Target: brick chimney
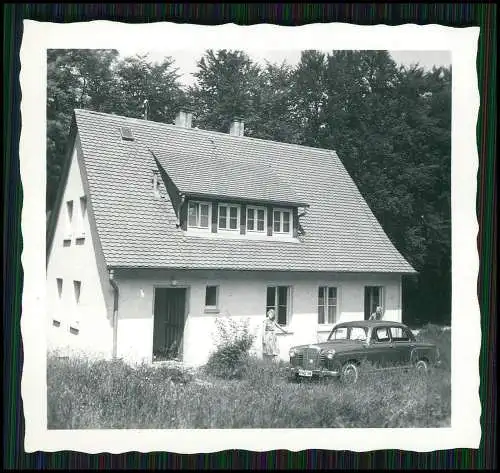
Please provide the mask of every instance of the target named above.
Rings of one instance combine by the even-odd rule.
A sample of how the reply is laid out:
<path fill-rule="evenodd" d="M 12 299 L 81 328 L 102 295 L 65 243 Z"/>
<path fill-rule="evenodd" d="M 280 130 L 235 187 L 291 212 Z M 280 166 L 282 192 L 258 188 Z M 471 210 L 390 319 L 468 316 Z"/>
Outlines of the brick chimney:
<path fill-rule="evenodd" d="M 186 128 L 191 128 L 192 124 L 192 116 L 193 116 L 192 112 L 191 112 L 186 109 L 181 109 L 177 114 L 175 120 L 175 125 L 178 126 Z"/>
<path fill-rule="evenodd" d="M 233 136 L 244 136 L 244 123 L 242 118 L 236 117 L 235 117 L 232 122 L 230 128 L 229 134 Z"/>

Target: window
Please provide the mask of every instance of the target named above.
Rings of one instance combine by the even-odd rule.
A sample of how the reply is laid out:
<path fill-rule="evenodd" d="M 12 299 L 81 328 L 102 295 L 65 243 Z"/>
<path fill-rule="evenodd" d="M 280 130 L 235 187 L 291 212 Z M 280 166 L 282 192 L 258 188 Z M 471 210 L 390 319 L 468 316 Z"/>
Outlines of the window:
<path fill-rule="evenodd" d="M 374 340 L 380 342 L 386 342 L 390 341 L 390 336 L 388 328 L 384 327 L 380 327 L 375 329 L 374 330 Z"/>
<path fill-rule="evenodd" d="M 350 333 L 350 340 L 358 340 L 365 341 L 367 338 L 366 333 L 366 329 L 361 327 L 352 327 Z"/>
<path fill-rule="evenodd" d="M 247 209 L 247 223 L 246 230 L 252 232 L 264 232 L 266 229 L 267 213 L 265 208 L 254 207 L 248 206 Z"/>
<path fill-rule="evenodd" d="M 56 278 L 57 296 L 56 304 L 55 310 L 53 316 L 53 320 L 52 322 L 54 326 L 59 327 L 61 324 L 63 309 L 61 302 L 62 298 L 63 283 L 63 279 L 61 278 Z"/>
<path fill-rule="evenodd" d="M 73 211 L 73 201 L 71 200 L 69 201 L 67 201 L 66 206 L 67 204 L 67 209 L 68 223 L 70 224 L 72 223 Z"/>
<path fill-rule="evenodd" d="M 83 244 L 82 240 L 85 239 L 85 221 L 87 213 L 87 200 L 85 196 L 81 196 L 83 197 L 80 197 L 80 207 L 79 220 L 78 225 L 79 225 L 76 244 Z"/>
<path fill-rule="evenodd" d="M 333 329 L 328 338 L 328 340 L 351 340 L 366 341 L 367 337 L 367 329 L 364 327 L 355 326 L 351 327 L 340 327 L 338 326 Z"/>
<path fill-rule="evenodd" d="M 218 228 L 222 230 L 239 230 L 239 226 L 240 210 L 239 206 L 235 205 L 223 204 L 219 204 L 218 209 L 219 214 L 218 217 Z"/>
<path fill-rule="evenodd" d="M 133 141 L 134 139 L 134 137 L 132 131 L 130 127 L 120 127 L 120 131 L 122 139 L 128 141 Z"/>
<path fill-rule="evenodd" d="M 87 199 L 85 196 L 81 196 L 83 197 L 80 197 L 80 202 L 81 216 L 82 222 L 85 221 L 87 208 Z"/>
<path fill-rule="evenodd" d="M 81 286 L 81 281 L 73 281 L 74 286 L 74 290 L 75 300 L 76 304 L 79 304 L 80 300 Z"/>
<path fill-rule="evenodd" d="M 390 327 L 391 334 L 393 342 L 394 341 L 408 341 L 412 340 L 412 338 L 409 332 L 405 329 L 401 327 Z"/>
<path fill-rule="evenodd" d="M 291 212 L 287 210 L 282 210 L 275 209 L 273 212 L 273 233 L 290 234 L 291 232 Z"/>
<path fill-rule="evenodd" d="M 205 299 L 205 310 L 208 311 L 214 311 L 218 310 L 218 286 L 206 286 Z"/>
<path fill-rule="evenodd" d="M 319 287 L 318 292 L 318 324 L 334 324 L 336 320 L 337 316 L 337 287 Z"/>
<path fill-rule="evenodd" d="M 289 287 L 285 286 L 275 286 L 267 288 L 266 314 L 269 309 L 274 309 L 276 316 L 276 322 L 280 325 L 288 325 L 289 309 Z"/>
<path fill-rule="evenodd" d="M 66 202 L 66 229 L 64 237 L 64 240 L 71 240 L 72 238 L 72 234 L 73 206 L 73 202 L 74 201 L 70 200 Z"/>
<path fill-rule="evenodd" d="M 197 228 L 208 229 L 210 220 L 210 213 L 211 205 L 207 203 L 199 202 L 189 202 L 188 209 L 188 226 L 192 228 Z"/>
<path fill-rule="evenodd" d="M 346 340 L 347 338 L 347 327 L 340 327 L 332 332 L 330 339 L 335 340 Z"/>
<path fill-rule="evenodd" d="M 365 320 L 368 320 L 371 315 L 375 312 L 377 307 L 379 306 L 383 308 L 384 304 L 383 305 L 384 288 L 380 286 L 365 286 L 365 300 L 364 302 Z"/>

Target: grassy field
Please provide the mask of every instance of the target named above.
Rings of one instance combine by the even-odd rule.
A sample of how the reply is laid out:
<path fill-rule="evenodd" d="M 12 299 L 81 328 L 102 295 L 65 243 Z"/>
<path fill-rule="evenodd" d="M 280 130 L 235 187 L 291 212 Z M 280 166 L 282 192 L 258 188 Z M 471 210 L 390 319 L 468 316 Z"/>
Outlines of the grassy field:
<path fill-rule="evenodd" d="M 450 347 L 451 334 L 431 326 L 419 332 L 419 338 L 433 341 L 438 344 L 444 364 L 442 368 L 431 371 L 427 377 L 416 376 L 414 372 L 387 372 L 363 375 L 355 386 L 344 386 L 339 381 L 291 383 L 285 377 L 285 364 L 271 365 L 252 358 L 247 360 L 237 379 L 221 379 L 202 370 L 192 371 L 169 365 L 131 367 L 120 361 L 99 361 L 82 358 L 60 358 L 50 353 L 48 360 L 48 429 L 195 428 L 264 428 L 365 427 L 428 427 L 449 426 L 451 410 Z"/>

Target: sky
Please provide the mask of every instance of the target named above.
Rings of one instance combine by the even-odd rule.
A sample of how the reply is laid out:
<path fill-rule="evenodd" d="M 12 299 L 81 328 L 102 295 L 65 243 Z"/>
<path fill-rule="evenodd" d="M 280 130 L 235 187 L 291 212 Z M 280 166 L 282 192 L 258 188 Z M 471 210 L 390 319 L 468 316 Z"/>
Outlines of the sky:
<path fill-rule="evenodd" d="M 173 58 L 176 66 L 180 75 L 179 81 L 185 86 L 193 85 L 194 81 L 193 73 L 197 70 L 196 63 L 203 54 L 205 50 L 162 50 L 140 51 L 142 53 L 148 53 L 150 58 L 154 61 L 162 61 L 166 55 Z M 409 65 L 417 63 L 421 66 L 427 69 L 432 69 L 433 65 L 440 66 L 451 66 L 451 53 L 448 51 L 389 51 L 396 63 L 403 65 Z M 253 60 L 263 65 L 267 61 L 280 63 L 284 61 L 293 66 L 299 61 L 301 50 L 277 50 L 255 51 L 248 50 L 247 53 Z M 138 51 L 121 49 L 119 51 L 122 56 L 135 55 Z"/>

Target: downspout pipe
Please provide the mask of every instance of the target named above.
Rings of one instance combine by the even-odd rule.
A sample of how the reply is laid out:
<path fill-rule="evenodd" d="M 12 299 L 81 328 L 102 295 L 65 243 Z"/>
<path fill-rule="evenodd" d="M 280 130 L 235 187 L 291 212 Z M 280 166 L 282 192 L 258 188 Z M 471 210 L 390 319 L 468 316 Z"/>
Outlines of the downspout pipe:
<path fill-rule="evenodd" d="M 113 360 L 117 358 L 117 338 L 118 318 L 119 296 L 119 289 L 115 279 L 115 274 L 113 268 L 109 272 L 109 279 L 110 283 L 113 288 L 113 296 L 114 294 L 113 303 L 113 339 L 112 356 Z"/>

